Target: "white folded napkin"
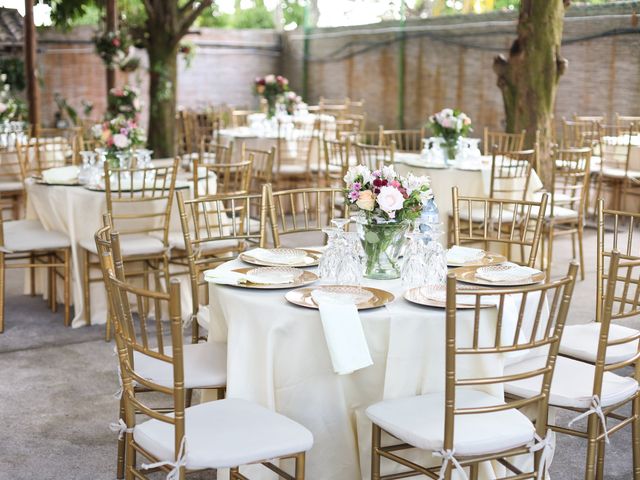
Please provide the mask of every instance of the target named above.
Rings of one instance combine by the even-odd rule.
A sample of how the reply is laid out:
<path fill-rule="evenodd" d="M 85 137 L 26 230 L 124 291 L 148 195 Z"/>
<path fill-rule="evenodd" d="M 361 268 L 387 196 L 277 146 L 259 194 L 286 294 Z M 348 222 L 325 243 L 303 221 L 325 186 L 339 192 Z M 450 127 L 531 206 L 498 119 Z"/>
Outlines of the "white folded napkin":
<path fill-rule="evenodd" d="M 204 272 L 204 278 L 207 282 L 226 285 L 238 285 L 246 283 L 269 285 L 294 283 L 295 279 L 294 275 L 282 272 L 278 274 L 268 275 L 263 274 L 259 275 L 245 274 L 228 270 L 223 270 L 218 268 L 216 269 L 208 270 Z"/>
<path fill-rule="evenodd" d="M 369 366 L 373 364 L 357 309 L 352 296 L 328 293 L 321 290 L 312 290 L 311 295 L 318 306 L 323 327 L 325 338 L 334 370 L 337 374 L 344 375 Z"/>
<path fill-rule="evenodd" d="M 285 258 L 284 256 L 276 254 L 268 249 L 256 248 L 245 252 L 248 255 L 261 261 L 281 265 L 296 265 L 301 263 L 308 264 L 314 263 L 315 259 L 309 256 Z"/>
<path fill-rule="evenodd" d="M 485 256 L 484 251 L 481 249 L 467 247 L 454 245 L 447 251 L 446 258 L 448 263 L 463 264 L 468 262 L 475 261 L 479 260 Z"/>
<path fill-rule="evenodd" d="M 476 277 L 485 280 L 492 282 L 522 281 L 530 279 L 534 275 L 541 272 L 538 270 L 533 268 L 522 266 L 509 262 L 500 265 L 510 267 L 503 269 L 496 269 L 495 266 L 485 267 L 479 268 L 476 272 Z"/>
<path fill-rule="evenodd" d="M 43 181 L 46 183 L 57 184 L 69 184 L 74 183 L 77 181 L 80 170 L 78 166 L 67 166 L 61 167 L 51 168 L 43 171 L 42 174 Z"/>

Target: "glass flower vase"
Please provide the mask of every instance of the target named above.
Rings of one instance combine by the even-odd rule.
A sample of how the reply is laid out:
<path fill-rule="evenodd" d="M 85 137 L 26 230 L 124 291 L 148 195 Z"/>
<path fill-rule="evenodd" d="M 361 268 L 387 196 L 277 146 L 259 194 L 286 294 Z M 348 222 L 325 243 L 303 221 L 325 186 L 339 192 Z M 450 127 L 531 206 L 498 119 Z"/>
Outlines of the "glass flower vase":
<path fill-rule="evenodd" d="M 400 263 L 399 259 L 405 239 L 405 235 L 410 225 L 410 222 L 402 222 L 390 221 L 382 223 L 376 223 L 368 221 L 364 220 L 358 222 L 360 238 L 365 254 L 365 268 L 364 277 L 372 279 L 395 279 L 400 277 Z"/>

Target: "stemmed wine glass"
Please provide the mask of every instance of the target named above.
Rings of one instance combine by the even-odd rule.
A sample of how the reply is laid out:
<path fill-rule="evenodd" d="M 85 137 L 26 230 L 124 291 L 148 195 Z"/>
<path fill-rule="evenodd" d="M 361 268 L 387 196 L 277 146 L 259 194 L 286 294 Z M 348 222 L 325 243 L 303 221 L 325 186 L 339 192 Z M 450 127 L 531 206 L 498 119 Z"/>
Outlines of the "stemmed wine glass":
<path fill-rule="evenodd" d="M 428 285 L 428 266 L 427 245 L 425 244 L 426 234 L 418 230 L 410 232 L 406 232 L 405 236 L 408 240 L 405 249 L 401 267 L 401 281 L 404 286 L 411 288 Z"/>
<path fill-rule="evenodd" d="M 96 152 L 90 151 L 81 151 L 80 154 L 82 158 L 82 166 L 79 174 L 78 179 L 81 184 L 90 184 L 94 176 L 94 170 L 97 156 Z"/>

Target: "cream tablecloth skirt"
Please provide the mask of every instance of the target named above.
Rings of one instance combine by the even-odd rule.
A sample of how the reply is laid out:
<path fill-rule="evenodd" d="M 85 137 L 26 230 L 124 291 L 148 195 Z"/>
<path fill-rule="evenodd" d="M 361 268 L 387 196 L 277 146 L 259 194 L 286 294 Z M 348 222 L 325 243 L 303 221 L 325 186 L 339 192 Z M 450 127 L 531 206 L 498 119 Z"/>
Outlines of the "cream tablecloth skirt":
<path fill-rule="evenodd" d="M 367 342 L 374 362 L 372 366 L 343 377 L 334 373 L 326 344 L 318 311 L 289 304 L 284 297 L 286 290 L 257 290 L 215 285 L 210 285 L 210 304 L 211 326 L 209 334 L 212 341 L 228 341 L 228 397 L 252 400 L 286 415 L 310 429 L 314 436 L 314 446 L 307 456 L 307 477 L 316 480 L 353 480 L 370 478 L 371 423 L 363 412 L 368 406 L 380 400 L 445 390 L 445 310 L 420 307 L 409 303 L 402 298 L 403 289 L 399 280 L 389 281 L 366 281 L 367 285 L 393 292 L 397 300 L 385 307 L 360 313 Z M 483 356 L 482 360 L 458 361 L 459 376 L 501 374 L 505 360 L 503 356 Z M 484 309 L 483 339 L 495 338 L 495 309 Z M 458 333 L 462 336 L 471 337 L 472 311 L 459 311 Z M 247 474 L 251 479 L 276 478 L 262 467 L 246 467 Z M 489 464 L 485 464 L 482 473 L 482 479 L 494 478 L 497 471 Z M 422 454 L 425 462 L 438 465 L 441 460 Z M 226 264 L 222 268 L 239 268 L 243 264 L 237 260 Z M 494 386 L 492 393 L 501 397 L 503 392 Z M 527 302 L 533 309 L 536 302 Z M 526 315 L 533 318 L 533 310 Z"/>

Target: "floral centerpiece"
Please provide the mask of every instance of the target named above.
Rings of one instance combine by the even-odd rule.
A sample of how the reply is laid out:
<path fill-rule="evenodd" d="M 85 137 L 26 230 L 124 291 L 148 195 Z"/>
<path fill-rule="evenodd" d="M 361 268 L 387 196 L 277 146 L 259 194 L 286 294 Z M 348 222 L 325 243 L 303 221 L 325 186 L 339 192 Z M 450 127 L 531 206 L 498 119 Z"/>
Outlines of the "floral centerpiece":
<path fill-rule="evenodd" d="M 138 97 L 140 92 L 135 88 L 127 85 L 122 88 L 113 88 L 108 93 L 108 111 L 110 116 L 114 117 L 121 116 L 128 119 L 137 120 L 141 109 L 141 105 Z"/>
<path fill-rule="evenodd" d="M 359 226 L 361 239 L 366 256 L 365 276 L 369 278 L 387 279 L 398 278 L 400 274 L 398 259 L 404 240 L 404 235 L 413 222 L 420 216 L 423 205 L 432 195 L 428 177 L 419 177 L 410 173 L 407 177 L 400 177 L 392 167 L 386 166 L 379 170 L 370 171 L 366 166 L 360 165 L 350 168 L 344 178 L 348 202 L 360 211 Z"/>
<path fill-rule="evenodd" d="M 435 135 L 443 138 L 446 149 L 446 153 L 449 160 L 455 160 L 459 138 L 467 136 L 473 130 L 471 120 L 469 116 L 459 110 L 455 109 L 446 108 L 429 117 L 427 126 Z"/>
<path fill-rule="evenodd" d="M 118 153 L 130 153 L 133 148 L 145 146 L 146 140 L 146 136 L 144 130 L 138 126 L 134 120 L 125 118 L 124 116 L 118 116 L 101 124 L 95 125 L 92 129 L 93 135 L 105 145 L 107 159 L 113 167 L 125 167 L 118 163 Z"/>
<path fill-rule="evenodd" d="M 14 119 L 20 110 L 18 102 L 12 94 L 10 85 L 7 82 L 7 77 L 4 73 L 0 75 L 0 122 L 8 122 Z"/>
<path fill-rule="evenodd" d="M 255 78 L 254 89 L 255 94 L 266 100 L 268 107 L 267 115 L 270 119 L 275 115 L 276 109 L 276 104 L 289 89 L 289 82 L 287 78 L 279 75 L 270 74 L 263 77 Z"/>
<path fill-rule="evenodd" d="M 302 102 L 302 97 L 297 94 L 296 92 L 292 91 L 288 91 L 284 96 L 284 104 L 288 114 L 291 115 L 295 114 L 296 109 Z"/>
<path fill-rule="evenodd" d="M 129 38 L 125 33 L 119 31 L 115 32 L 107 31 L 96 35 L 94 38 L 95 47 L 98 54 L 106 65 L 110 67 L 117 66 L 127 58 L 129 51 L 131 42 Z"/>

